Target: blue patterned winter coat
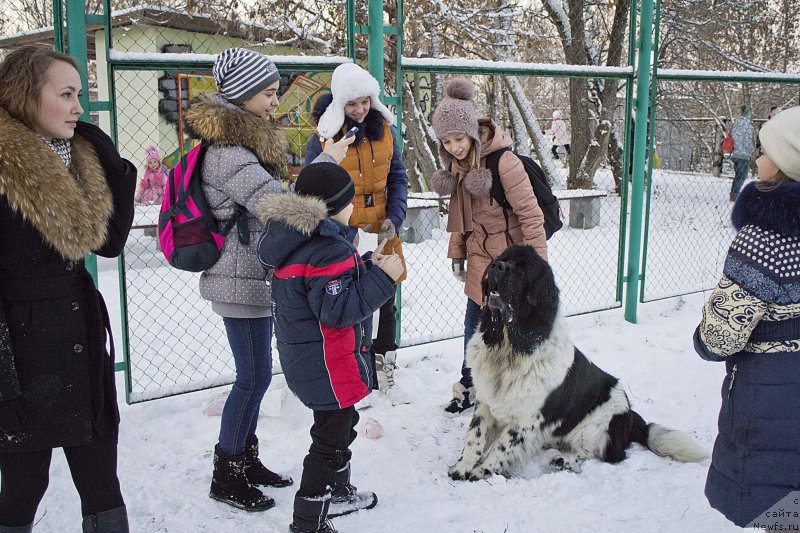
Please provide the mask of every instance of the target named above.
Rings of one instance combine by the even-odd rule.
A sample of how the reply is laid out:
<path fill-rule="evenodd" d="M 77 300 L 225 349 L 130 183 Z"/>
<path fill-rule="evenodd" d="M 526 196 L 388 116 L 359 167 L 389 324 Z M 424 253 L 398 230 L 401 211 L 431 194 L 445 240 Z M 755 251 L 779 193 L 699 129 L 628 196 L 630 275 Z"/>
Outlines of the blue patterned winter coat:
<path fill-rule="evenodd" d="M 792 491 L 800 489 L 800 183 L 790 181 L 769 192 L 759 191 L 753 182 L 743 189 L 735 204 L 732 217 L 737 233 L 726 258 L 723 276 L 704 307 L 702 320 L 694 335 L 695 348 L 703 359 L 726 362 L 726 374 L 722 386 L 722 404 L 718 422 L 718 431 L 705 491 L 710 504 L 739 526 L 746 526 Z"/>
<path fill-rule="evenodd" d="M 288 386 L 307 407 L 316 410 L 334 410 L 350 407 L 368 395 L 375 384 L 371 328 L 373 315 L 394 293 L 394 281 L 368 259 L 362 259 L 350 241 L 345 238 L 348 228 L 327 216 L 327 208 L 322 200 L 293 194 L 265 197 L 259 207 L 259 214 L 266 223 L 265 231 L 258 245 L 259 258 L 265 267 L 274 270 L 272 281 L 272 297 L 276 339 L 281 364 Z"/>

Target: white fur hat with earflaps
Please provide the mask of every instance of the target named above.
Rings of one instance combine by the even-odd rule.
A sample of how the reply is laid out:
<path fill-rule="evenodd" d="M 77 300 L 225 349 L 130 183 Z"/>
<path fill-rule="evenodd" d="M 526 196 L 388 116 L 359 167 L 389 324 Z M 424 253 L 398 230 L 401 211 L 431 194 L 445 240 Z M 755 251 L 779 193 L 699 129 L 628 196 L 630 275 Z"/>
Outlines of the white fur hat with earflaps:
<path fill-rule="evenodd" d="M 381 113 L 389 125 L 394 125 L 394 116 L 379 99 L 380 92 L 377 80 L 364 69 L 353 63 L 345 63 L 338 66 L 333 72 L 331 82 L 331 93 L 334 99 L 319 119 L 317 130 L 322 138 L 330 139 L 340 132 L 345 119 L 344 108 L 347 102 L 368 96 L 371 98 L 371 108 Z"/>

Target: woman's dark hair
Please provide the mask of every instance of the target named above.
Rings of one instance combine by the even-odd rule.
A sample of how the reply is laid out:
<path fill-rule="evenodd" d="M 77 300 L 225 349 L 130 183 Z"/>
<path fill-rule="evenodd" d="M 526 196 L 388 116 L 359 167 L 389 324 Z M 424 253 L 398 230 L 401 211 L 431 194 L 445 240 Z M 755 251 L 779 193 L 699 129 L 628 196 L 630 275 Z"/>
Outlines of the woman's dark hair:
<path fill-rule="evenodd" d="M 42 88 L 47 81 L 46 71 L 54 61 L 62 61 L 77 69 L 77 64 L 71 56 L 49 49 L 28 45 L 10 52 L 0 63 L 0 104 L 10 115 L 32 129 L 37 113 L 37 104 Z"/>

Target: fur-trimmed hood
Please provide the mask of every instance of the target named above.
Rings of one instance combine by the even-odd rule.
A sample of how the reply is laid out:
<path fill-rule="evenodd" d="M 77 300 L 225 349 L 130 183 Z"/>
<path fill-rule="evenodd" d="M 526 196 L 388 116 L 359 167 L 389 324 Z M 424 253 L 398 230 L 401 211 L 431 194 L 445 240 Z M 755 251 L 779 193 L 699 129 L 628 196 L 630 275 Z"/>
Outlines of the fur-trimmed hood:
<path fill-rule="evenodd" d="M 357 123 L 345 116 L 343 120 L 343 124 L 339 131 L 334 133 L 333 138 L 335 139 L 349 130 L 354 127 L 358 127 L 355 144 L 360 144 L 365 138 L 374 141 L 380 141 L 383 137 L 385 128 L 386 120 L 382 113 L 375 108 L 371 108 L 367 115 L 362 123 Z M 312 110 L 312 118 L 317 124 L 327 110 L 333 103 L 333 95 L 330 93 L 325 93 L 318 97 Z"/>
<path fill-rule="evenodd" d="M 4 195 L 10 208 L 20 213 L 58 253 L 67 259 L 77 261 L 106 242 L 108 234 L 107 225 L 113 211 L 112 195 L 95 149 L 91 142 L 76 134 L 72 139 L 72 168 L 67 168 L 59 157 L 30 129 L 0 108 L 0 195 Z"/>
<path fill-rule="evenodd" d="M 258 205 L 257 216 L 266 222 L 265 229 L 258 246 L 259 259 L 266 268 L 272 269 L 281 267 L 296 250 L 316 236 L 345 236 L 348 228 L 329 218 L 324 201 L 318 198 L 289 193 L 284 195 L 269 195 Z"/>
<path fill-rule="evenodd" d="M 748 184 L 740 193 L 737 199 L 732 212 L 732 223 L 737 231 L 749 224 L 787 236 L 800 237 L 800 213 L 797 208 L 800 204 L 800 182 L 787 182 L 770 191 L 762 191 L 757 188 L 755 183 Z"/>
<path fill-rule="evenodd" d="M 239 145 L 253 152 L 261 164 L 274 170 L 281 170 L 286 163 L 288 144 L 282 125 L 274 121 L 267 121 L 255 114 L 233 105 L 217 94 L 202 95 L 194 99 L 185 113 L 185 121 L 190 134 L 194 137 L 218 144 Z"/>

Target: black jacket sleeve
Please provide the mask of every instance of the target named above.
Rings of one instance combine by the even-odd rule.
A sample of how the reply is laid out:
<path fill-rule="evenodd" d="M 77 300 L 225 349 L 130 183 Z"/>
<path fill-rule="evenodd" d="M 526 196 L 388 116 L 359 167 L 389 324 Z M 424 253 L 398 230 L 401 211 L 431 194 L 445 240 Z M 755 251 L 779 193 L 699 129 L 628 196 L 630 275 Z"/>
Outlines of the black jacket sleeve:
<path fill-rule="evenodd" d="M 133 164 L 120 156 L 111 138 L 98 127 L 92 124 L 84 122 L 77 122 L 76 133 L 91 142 L 95 148 L 112 194 L 114 209 L 113 213 L 108 223 L 108 237 L 104 245 L 93 252 L 105 257 L 115 257 L 122 252 L 133 221 L 134 211 L 134 196 L 137 179 L 137 171 Z"/>

